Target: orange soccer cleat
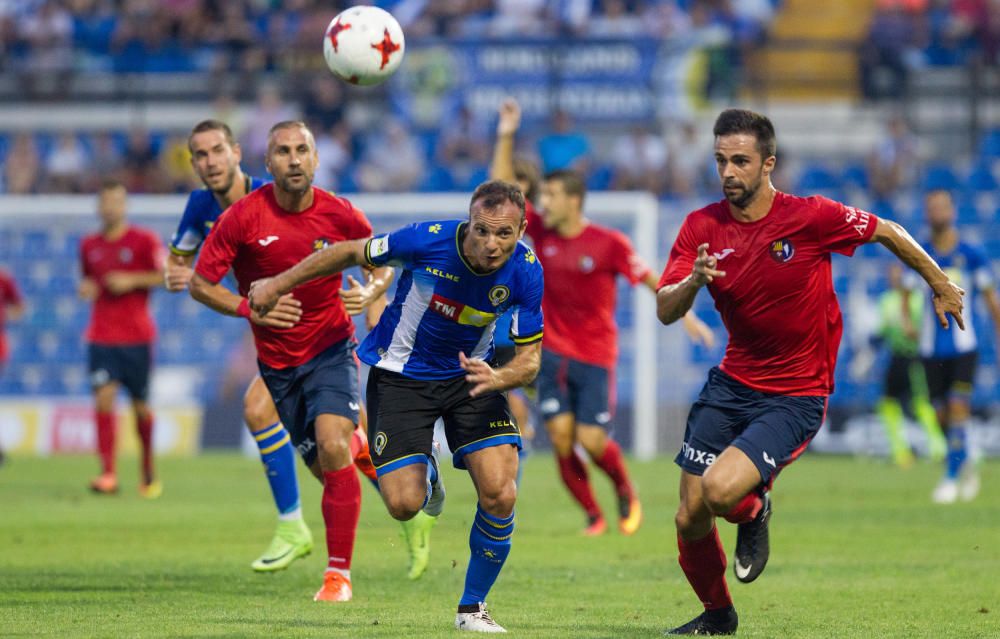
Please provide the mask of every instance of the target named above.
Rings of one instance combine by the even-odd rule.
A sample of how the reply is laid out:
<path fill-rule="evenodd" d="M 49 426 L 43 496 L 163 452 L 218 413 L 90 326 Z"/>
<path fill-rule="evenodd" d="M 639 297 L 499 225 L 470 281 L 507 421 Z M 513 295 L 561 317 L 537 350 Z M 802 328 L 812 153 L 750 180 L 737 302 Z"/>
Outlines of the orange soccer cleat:
<path fill-rule="evenodd" d="M 91 491 L 100 494 L 117 494 L 119 489 L 117 479 L 115 473 L 104 473 L 90 481 L 89 487 Z"/>
<path fill-rule="evenodd" d="M 603 516 L 598 515 L 590 519 L 588 526 L 580 533 L 585 536 L 592 537 L 603 535 L 607 529 L 606 521 Z"/>
<path fill-rule="evenodd" d="M 625 535 L 632 535 L 638 530 L 642 522 L 643 517 L 641 505 L 639 501 L 635 496 L 629 499 L 623 499 L 620 508 L 619 531 Z"/>
<path fill-rule="evenodd" d="M 350 579 L 335 571 L 327 571 L 324 575 L 324 582 L 322 588 L 314 595 L 314 601 L 341 602 L 346 602 L 352 600 L 352 587 Z"/>

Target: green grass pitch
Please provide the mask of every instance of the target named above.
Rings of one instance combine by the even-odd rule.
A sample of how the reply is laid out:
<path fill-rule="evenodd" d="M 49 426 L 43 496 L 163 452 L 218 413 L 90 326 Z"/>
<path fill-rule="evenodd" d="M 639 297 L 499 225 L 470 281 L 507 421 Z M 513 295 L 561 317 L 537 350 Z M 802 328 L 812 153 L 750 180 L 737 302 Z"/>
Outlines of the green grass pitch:
<path fill-rule="evenodd" d="M 159 464 L 166 491 L 160 501 L 144 502 L 135 495 L 135 459 L 121 459 L 123 491 L 117 498 L 89 495 L 84 488 L 97 463 L 92 458 L 16 458 L 0 469 L 0 637 L 457 637 L 452 625 L 468 555 L 467 536 L 475 504 L 468 476 L 447 467 L 448 503 L 433 536 L 431 568 L 419 583 L 405 581 L 406 555 L 398 533 L 371 487 L 363 484 L 363 507 L 353 566 L 355 600 L 347 604 L 313 603 L 325 563 L 318 483 L 300 470 L 304 508 L 317 541 L 315 553 L 278 574 L 255 575 L 248 566 L 269 541 L 275 517 L 259 463 L 236 455 L 207 454 L 193 459 L 164 459 Z M 784 472 L 776 486 L 770 564 L 759 580 L 747 586 L 730 579 L 744 637 L 1000 637 L 1000 463 L 983 466 L 983 493 L 976 502 L 943 507 L 928 502 L 940 469 L 926 462 L 904 472 L 874 460 L 807 456 Z M 676 503 L 678 471 L 668 459 L 630 464 L 645 507 L 646 521 L 636 536 L 627 539 L 614 530 L 598 539 L 581 538 L 582 517 L 560 485 L 550 455 L 537 454 L 526 465 L 513 551 L 488 601 L 495 617 L 514 637 L 583 638 L 653 637 L 699 613 L 699 605 L 677 566 L 672 518 Z M 599 472 L 591 474 L 600 499 L 609 514 L 613 503 L 609 484 Z M 731 557 L 736 528 L 722 522 L 723 540 Z"/>

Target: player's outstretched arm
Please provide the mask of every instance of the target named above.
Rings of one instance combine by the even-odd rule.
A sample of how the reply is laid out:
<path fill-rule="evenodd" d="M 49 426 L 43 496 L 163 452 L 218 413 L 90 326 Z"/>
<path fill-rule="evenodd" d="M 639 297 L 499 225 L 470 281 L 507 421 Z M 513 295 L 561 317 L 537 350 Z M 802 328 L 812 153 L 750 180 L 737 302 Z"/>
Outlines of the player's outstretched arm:
<path fill-rule="evenodd" d="M 715 337 L 710 327 L 701 320 L 694 311 L 689 309 L 683 316 L 682 321 L 683 328 L 688 337 L 693 343 L 703 345 L 708 348 L 713 348 L 715 343 Z M 656 295 L 657 291 L 658 278 L 651 271 L 641 282 Z"/>
<path fill-rule="evenodd" d="M 368 280 L 364 286 L 350 275 L 345 276 L 349 287 L 341 292 L 341 297 L 349 315 L 359 315 L 378 301 L 382 300 L 394 276 L 394 270 L 390 267 L 379 267 L 367 272 Z"/>
<path fill-rule="evenodd" d="M 951 315 L 962 330 L 965 329 L 962 314 L 964 290 L 950 280 L 947 275 L 902 226 L 892 221 L 879 218 L 877 227 L 871 241 L 878 241 L 896 255 L 900 260 L 918 273 L 932 289 L 935 312 L 942 327 L 948 328 L 949 324 L 947 316 Z"/>
<path fill-rule="evenodd" d="M 302 316 L 301 303 L 289 294 L 280 297 L 269 314 L 265 317 L 251 310 L 247 299 L 233 293 L 219 283 L 213 284 L 196 272 L 190 283 L 190 294 L 195 300 L 224 315 L 243 317 L 256 324 L 276 328 L 292 328 Z"/>
<path fill-rule="evenodd" d="M 272 277 L 253 282 L 248 295 L 250 307 L 262 315 L 267 315 L 282 295 L 291 291 L 297 286 L 314 279 L 339 272 L 351 267 L 366 264 L 365 247 L 369 239 L 362 239 L 338 242 L 310 255 L 294 266 Z"/>
<path fill-rule="evenodd" d="M 514 166 L 514 137 L 520 125 L 521 113 L 519 105 L 513 98 L 506 98 L 499 108 L 499 119 L 497 129 L 497 137 L 490 169 L 490 178 L 502 180 L 512 183 L 516 181 Z"/>
<path fill-rule="evenodd" d="M 708 252 L 709 245 L 705 243 L 698 246 L 698 253 L 692 268 L 692 273 L 683 280 L 677 283 L 663 287 L 657 293 L 657 318 L 664 324 L 670 324 L 685 316 L 690 310 L 698 291 L 702 287 L 711 282 L 717 277 L 723 277 L 727 274 L 723 271 L 716 270 L 718 259 Z"/>
<path fill-rule="evenodd" d="M 531 344 L 515 346 L 515 354 L 512 360 L 502 367 L 494 369 L 486 362 L 477 358 L 468 358 L 463 351 L 459 353 L 460 364 L 466 372 L 466 381 L 474 385 L 469 394 L 474 397 L 492 391 L 505 391 L 526 385 L 534 380 L 540 367 L 541 357 L 541 340 Z"/>

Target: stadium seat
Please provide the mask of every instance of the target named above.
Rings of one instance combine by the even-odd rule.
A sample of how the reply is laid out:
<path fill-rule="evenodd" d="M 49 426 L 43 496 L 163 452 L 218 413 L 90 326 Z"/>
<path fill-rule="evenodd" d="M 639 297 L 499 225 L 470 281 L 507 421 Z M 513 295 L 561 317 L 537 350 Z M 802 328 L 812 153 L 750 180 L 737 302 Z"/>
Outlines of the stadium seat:
<path fill-rule="evenodd" d="M 920 181 L 921 186 L 925 192 L 940 189 L 950 190 L 948 191 L 959 189 L 962 185 L 951 166 L 942 164 L 936 164 L 927 167 Z"/>
<path fill-rule="evenodd" d="M 797 182 L 796 191 L 804 195 L 811 195 L 818 191 L 829 191 L 841 189 L 841 183 L 839 178 L 829 169 L 821 165 L 809 165 L 802 172 L 799 177 Z"/>
<path fill-rule="evenodd" d="M 981 161 L 989 162 L 994 159 L 1000 158 L 1000 129 L 993 129 L 985 134 L 981 140 L 979 146 L 979 153 Z"/>
<path fill-rule="evenodd" d="M 868 189 L 870 185 L 870 181 L 867 168 L 864 164 L 858 163 L 845 165 L 840 180 L 843 185 L 856 187 L 860 189 Z"/>
<path fill-rule="evenodd" d="M 994 191 L 1000 188 L 1000 185 L 988 166 L 979 163 L 968 177 L 965 187 L 968 191 L 976 192 L 987 191 Z"/>
<path fill-rule="evenodd" d="M 437 165 L 433 165 L 427 172 L 418 188 L 422 192 L 431 192 L 448 191 L 454 189 L 454 184 L 453 179 L 449 171 L 444 167 Z"/>

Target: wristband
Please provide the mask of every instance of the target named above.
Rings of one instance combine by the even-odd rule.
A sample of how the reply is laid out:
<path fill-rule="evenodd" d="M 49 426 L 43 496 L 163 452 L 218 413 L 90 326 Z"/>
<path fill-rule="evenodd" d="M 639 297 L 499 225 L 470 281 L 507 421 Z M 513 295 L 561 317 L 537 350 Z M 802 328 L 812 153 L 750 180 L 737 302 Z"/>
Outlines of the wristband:
<path fill-rule="evenodd" d="M 249 304 L 248 298 L 242 298 L 241 301 L 236 310 L 236 315 L 245 318 L 250 319 L 251 315 L 251 310 Z"/>

